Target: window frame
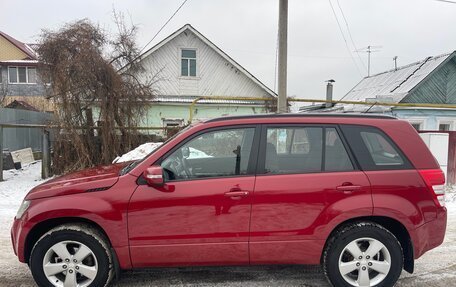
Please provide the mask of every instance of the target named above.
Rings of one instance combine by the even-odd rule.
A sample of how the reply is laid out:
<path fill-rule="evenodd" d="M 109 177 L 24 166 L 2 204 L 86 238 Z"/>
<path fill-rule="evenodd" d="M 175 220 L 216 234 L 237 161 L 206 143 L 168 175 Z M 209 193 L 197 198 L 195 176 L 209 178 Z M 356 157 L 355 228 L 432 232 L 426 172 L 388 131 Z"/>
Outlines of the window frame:
<path fill-rule="evenodd" d="M 410 125 L 419 125 L 419 129 L 417 129 L 417 132 L 421 131 L 426 130 L 425 127 L 427 123 L 427 118 L 425 117 L 412 117 L 408 118 L 403 118 L 410 123 Z"/>
<path fill-rule="evenodd" d="M 437 117 L 437 126 L 436 130 L 442 132 L 449 132 L 447 131 L 441 131 L 440 129 L 440 125 L 449 125 L 449 131 L 455 131 L 456 121 L 454 118 L 446 117 Z"/>
<path fill-rule="evenodd" d="M 37 78 L 38 74 L 37 69 L 35 66 L 7 66 L 7 70 L 8 84 L 17 85 L 32 85 L 37 84 Z M 26 82 L 20 82 L 19 79 L 19 68 L 25 68 L 25 70 Z M 10 68 L 15 68 L 16 70 L 16 76 L 17 82 L 11 82 L 10 72 Z M 35 82 L 29 82 L 29 69 L 34 69 L 35 71 Z"/>
<path fill-rule="evenodd" d="M 180 48 L 179 51 L 179 60 L 180 64 L 179 66 L 180 68 L 179 77 L 189 79 L 193 79 L 198 77 L 198 60 L 197 62 L 198 54 L 198 50 L 195 48 Z M 193 51 L 195 52 L 195 57 L 193 58 L 185 57 L 182 55 L 184 50 Z M 193 77 L 190 73 L 190 60 L 195 60 L 195 74 Z M 182 60 L 185 60 L 183 59 L 187 60 L 187 75 L 182 75 L 182 69 L 183 67 Z"/>
<path fill-rule="evenodd" d="M 180 142 L 176 145 L 170 150 L 154 162 L 152 165 L 161 165 L 166 158 L 171 155 L 177 150 L 187 143 L 198 137 L 203 134 L 212 132 L 230 130 L 237 129 L 241 129 L 254 128 L 254 135 L 249 159 L 247 167 L 247 174 L 235 175 L 223 176 L 200 178 L 179 179 L 173 180 L 167 180 L 166 183 L 182 182 L 200 180 L 210 180 L 227 178 L 231 178 L 246 177 L 255 176 L 257 167 L 257 160 L 259 152 L 259 148 L 258 148 L 260 137 L 261 129 L 261 125 L 251 124 L 245 125 L 234 125 L 217 127 L 209 128 L 199 131 L 189 136 Z M 148 184 L 143 180 L 138 180 L 138 185 Z M 139 177 L 142 178 L 143 174 Z"/>
<path fill-rule="evenodd" d="M 256 176 L 273 176 L 288 175 L 305 174 L 328 173 L 337 173 L 356 172 L 361 170 L 358 162 L 354 156 L 352 151 L 349 146 L 338 124 L 312 124 L 302 123 L 304 124 L 296 123 L 283 123 L 279 124 L 263 124 L 261 127 L 261 133 L 259 147 L 259 151 L 257 169 Z M 266 173 L 265 165 L 266 159 L 267 131 L 270 128 L 322 128 L 322 153 L 321 170 L 312 172 L 299 172 L 277 173 L 272 174 L 270 173 Z M 336 131 L 348 155 L 350 161 L 353 167 L 353 170 L 341 171 L 325 171 L 326 142 L 326 128 L 334 128 Z"/>
<path fill-rule="evenodd" d="M 394 141 L 388 134 L 378 127 L 366 125 L 346 124 L 340 125 L 340 130 L 346 139 L 346 131 L 344 131 L 344 127 L 354 128 L 358 128 L 359 130 L 356 135 L 356 138 L 351 139 L 355 144 L 356 142 L 358 152 L 353 151 L 354 146 L 347 144 L 356 159 L 358 165 L 361 171 L 385 171 L 408 170 L 415 169 L 415 168 L 410 160 L 403 151 Z M 402 165 L 376 165 L 374 160 L 371 154 L 363 140 L 361 134 L 362 131 L 369 132 L 369 130 L 374 131 L 378 134 L 382 136 L 385 141 L 396 151 L 403 161 L 405 163 Z M 365 168 L 361 163 L 362 160 L 366 164 Z M 362 158 L 358 158 L 357 154 L 358 155 L 363 155 Z"/>

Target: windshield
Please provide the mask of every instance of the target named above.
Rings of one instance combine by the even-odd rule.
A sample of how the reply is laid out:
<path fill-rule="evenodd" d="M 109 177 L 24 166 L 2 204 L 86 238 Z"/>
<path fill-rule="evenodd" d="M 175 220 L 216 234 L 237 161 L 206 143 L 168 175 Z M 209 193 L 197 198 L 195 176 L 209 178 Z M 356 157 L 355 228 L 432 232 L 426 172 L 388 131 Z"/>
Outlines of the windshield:
<path fill-rule="evenodd" d="M 126 166 L 121 170 L 120 169 L 119 175 L 123 175 L 129 172 L 138 165 L 146 159 L 151 155 L 157 151 L 162 147 L 175 138 L 179 135 L 186 131 L 190 128 L 194 126 L 191 124 L 186 127 L 169 138 L 161 145 L 156 148 L 147 155 L 145 156 L 141 159 L 134 161 Z"/>

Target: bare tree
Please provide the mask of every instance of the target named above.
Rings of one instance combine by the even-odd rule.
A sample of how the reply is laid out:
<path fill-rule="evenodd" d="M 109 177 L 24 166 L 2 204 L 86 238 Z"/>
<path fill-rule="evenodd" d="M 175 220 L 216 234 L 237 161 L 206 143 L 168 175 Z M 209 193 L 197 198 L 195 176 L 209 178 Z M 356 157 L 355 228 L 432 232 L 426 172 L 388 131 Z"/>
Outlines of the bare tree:
<path fill-rule="evenodd" d="M 6 84 L 7 83 L 1 83 L 0 81 L 0 107 L 4 107 L 5 103 L 5 99 L 8 94 L 8 88 Z"/>
<path fill-rule="evenodd" d="M 153 81 L 141 81 L 135 76 L 142 67 L 134 61 L 138 56 L 139 51 L 135 41 L 137 26 L 125 26 L 122 15 L 114 14 L 116 23 L 119 31 L 111 40 L 102 29 L 85 19 L 68 24 L 56 31 L 43 30 L 41 37 L 41 44 L 38 50 L 40 62 L 44 63 L 43 76 L 51 80 L 51 89 L 49 97 L 53 99 L 58 108 L 56 113 L 57 123 L 62 129 L 56 136 L 53 165 L 55 173 L 60 173 L 95 165 L 110 163 L 115 156 L 130 149 L 138 144 L 139 134 L 135 127 L 139 126 L 142 117 L 154 94 Z M 118 67 L 127 66 L 124 73 L 118 73 Z"/>

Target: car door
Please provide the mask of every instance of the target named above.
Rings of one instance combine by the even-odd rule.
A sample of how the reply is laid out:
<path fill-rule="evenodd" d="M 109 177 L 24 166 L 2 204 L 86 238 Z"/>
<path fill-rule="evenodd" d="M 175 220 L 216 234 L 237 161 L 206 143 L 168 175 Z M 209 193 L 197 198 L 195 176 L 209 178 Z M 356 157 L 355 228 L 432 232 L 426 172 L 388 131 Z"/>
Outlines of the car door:
<path fill-rule="evenodd" d="M 248 241 L 252 194 L 255 180 L 254 170 L 257 156 L 259 137 L 259 129 L 254 126 L 239 126 L 203 131 L 184 141 L 173 149 L 154 165 L 160 164 L 164 171 L 165 183 L 164 187 L 152 187 L 140 182 L 130 201 L 128 219 L 131 259 L 134 267 L 155 266 L 188 265 L 248 264 Z"/>
<path fill-rule="evenodd" d="M 369 181 L 364 173 L 358 170 L 346 148 L 337 126 L 299 125 L 269 125 L 263 127 L 261 139 L 259 162 L 252 209 L 250 248 L 250 259 L 252 264 L 278 263 L 283 264 L 319 264 L 321 253 L 333 222 L 347 218 L 372 214 L 372 201 Z"/>

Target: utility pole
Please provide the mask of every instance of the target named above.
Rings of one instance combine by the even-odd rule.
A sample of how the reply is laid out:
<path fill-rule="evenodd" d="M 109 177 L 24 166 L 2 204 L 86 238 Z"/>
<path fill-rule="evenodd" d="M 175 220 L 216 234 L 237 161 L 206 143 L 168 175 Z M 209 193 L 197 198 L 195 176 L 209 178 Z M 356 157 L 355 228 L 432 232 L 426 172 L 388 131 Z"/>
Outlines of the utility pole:
<path fill-rule="evenodd" d="M 279 31 L 279 36 L 278 59 L 278 102 L 277 113 L 284 113 L 288 112 L 287 101 L 287 36 L 288 14 L 288 0 L 279 0 L 279 23 L 278 27 Z"/>

